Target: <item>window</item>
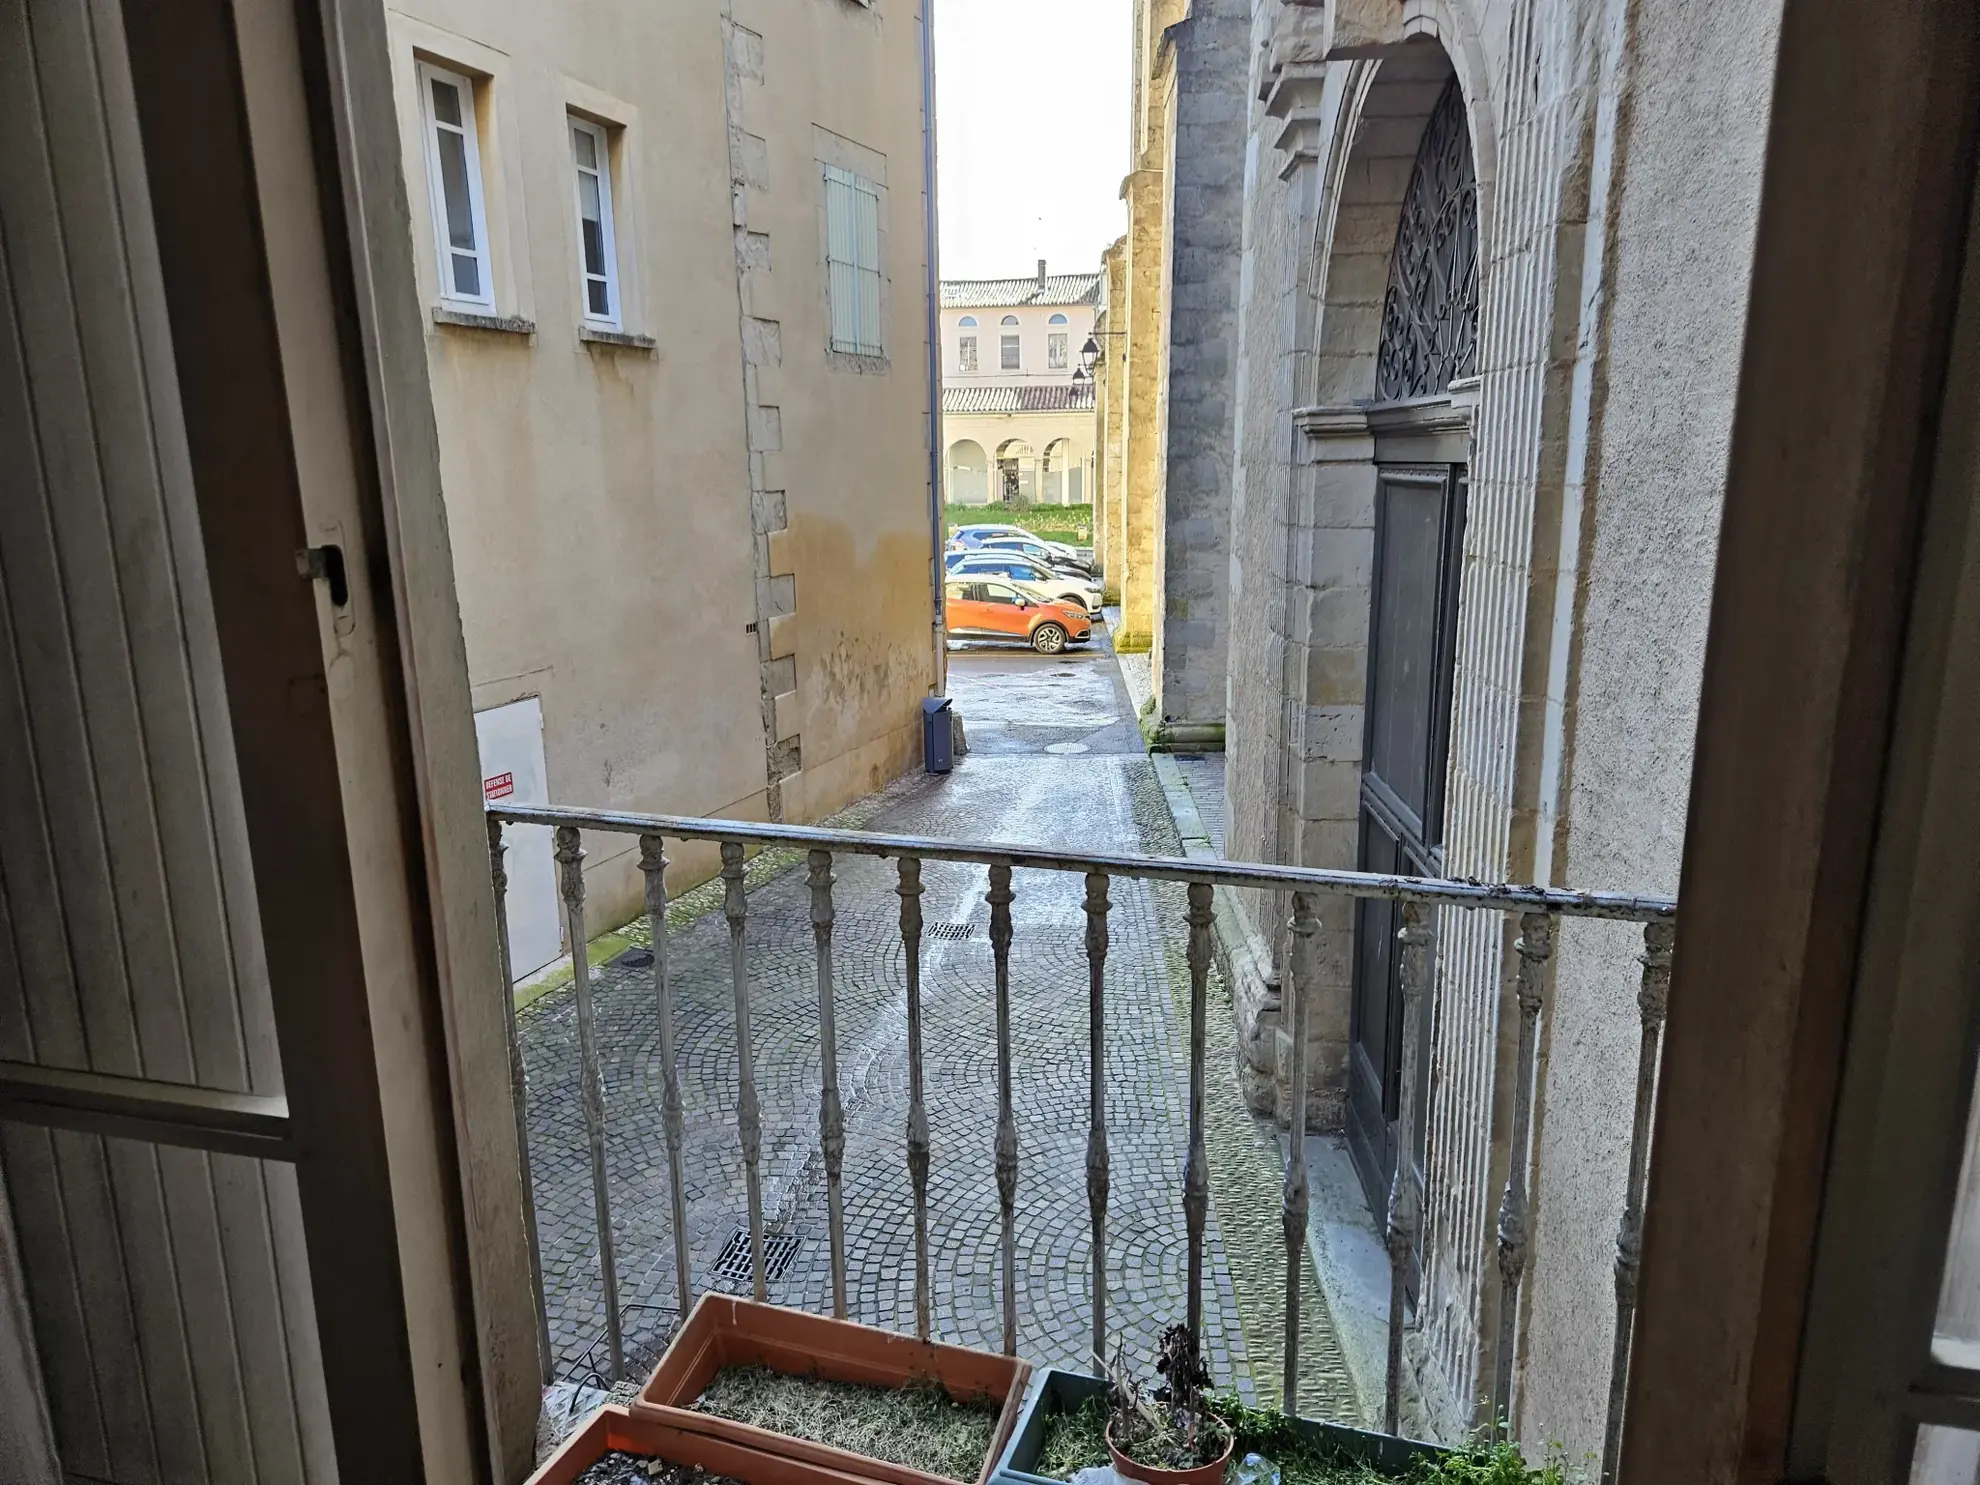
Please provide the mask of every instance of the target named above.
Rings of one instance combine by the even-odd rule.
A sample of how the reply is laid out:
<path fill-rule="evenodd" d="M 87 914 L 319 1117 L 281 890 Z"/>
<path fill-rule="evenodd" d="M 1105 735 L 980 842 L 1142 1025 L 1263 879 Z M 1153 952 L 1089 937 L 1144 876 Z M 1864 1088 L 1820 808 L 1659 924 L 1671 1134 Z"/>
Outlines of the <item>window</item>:
<path fill-rule="evenodd" d="M 612 209 L 608 140 L 605 129 L 594 123 L 574 117 L 569 119 L 573 152 L 580 251 L 581 293 L 584 319 L 616 327 L 621 316 Z"/>
<path fill-rule="evenodd" d="M 966 597 L 966 585 L 952 583 L 945 585 L 945 600 L 950 603 L 965 601 Z"/>
<path fill-rule="evenodd" d="M 428 179 L 436 236 L 437 260 L 442 298 L 486 308 L 494 305 L 472 83 L 464 76 L 422 62 L 419 71 L 425 125 Z"/>
<path fill-rule="evenodd" d="M 1015 315 L 1005 315 L 1002 320 L 1000 355 L 1001 370 L 1014 371 L 1021 369 L 1018 328 L 1019 321 Z"/>
<path fill-rule="evenodd" d="M 1019 605 L 1024 601 L 1016 590 L 1002 583 L 985 583 L 980 585 L 982 592 L 982 600 L 993 604 Z"/>
<path fill-rule="evenodd" d="M 826 197 L 828 286 L 831 351 L 872 356 L 884 355 L 881 327 L 879 227 L 879 186 L 848 170 L 828 164 L 823 167 Z"/>
<path fill-rule="evenodd" d="M 965 335 L 959 338 L 959 370 L 964 373 L 975 373 L 979 371 L 978 348 L 977 336 Z"/>
<path fill-rule="evenodd" d="M 1048 331 L 1048 370 L 1065 370 L 1068 365 L 1068 330 L 1063 328 Z M 1069 321 L 1063 313 L 1055 313 L 1049 318 L 1048 327 L 1066 327 Z"/>
<path fill-rule="evenodd" d="M 961 317 L 958 323 L 959 328 L 964 329 L 972 329 L 977 327 L 977 321 L 974 316 L 965 315 Z"/>

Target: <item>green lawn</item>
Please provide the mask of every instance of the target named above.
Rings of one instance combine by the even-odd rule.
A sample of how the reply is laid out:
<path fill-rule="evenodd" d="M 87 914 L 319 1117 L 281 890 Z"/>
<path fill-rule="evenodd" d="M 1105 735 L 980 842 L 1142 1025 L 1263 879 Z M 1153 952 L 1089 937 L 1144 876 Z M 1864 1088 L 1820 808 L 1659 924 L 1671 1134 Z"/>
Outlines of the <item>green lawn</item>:
<path fill-rule="evenodd" d="M 1035 505 L 1024 507 L 994 503 L 989 505 L 948 505 L 945 510 L 946 531 L 951 535 L 958 526 L 993 523 L 1005 523 L 1023 527 L 1042 539 L 1059 541 L 1078 546 L 1091 546 L 1093 542 L 1093 506 L 1086 504 L 1069 506 Z"/>

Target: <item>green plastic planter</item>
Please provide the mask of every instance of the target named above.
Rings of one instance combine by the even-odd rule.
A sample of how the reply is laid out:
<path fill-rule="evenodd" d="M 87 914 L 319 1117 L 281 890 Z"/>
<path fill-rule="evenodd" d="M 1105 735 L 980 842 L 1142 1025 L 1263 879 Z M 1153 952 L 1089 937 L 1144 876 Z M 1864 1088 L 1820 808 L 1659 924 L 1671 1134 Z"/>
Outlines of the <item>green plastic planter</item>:
<path fill-rule="evenodd" d="M 1078 1410 L 1087 1399 L 1105 1394 L 1105 1379 L 1054 1368 L 1038 1370 L 998 1466 L 995 1485 L 1063 1485 L 1034 1472 L 1049 1422 L 1056 1416 Z M 1388 1475 L 1403 1476 L 1418 1458 L 1439 1458 L 1450 1451 L 1424 1442 L 1297 1417 L 1291 1421 L 1296 1432 L 1317 1446 L 1337 1451 L 1344 1457 L 1364 1462 Z M 1250 1446 L 1241 1434 L 1233 1451 L 1240 1459 Z"/>

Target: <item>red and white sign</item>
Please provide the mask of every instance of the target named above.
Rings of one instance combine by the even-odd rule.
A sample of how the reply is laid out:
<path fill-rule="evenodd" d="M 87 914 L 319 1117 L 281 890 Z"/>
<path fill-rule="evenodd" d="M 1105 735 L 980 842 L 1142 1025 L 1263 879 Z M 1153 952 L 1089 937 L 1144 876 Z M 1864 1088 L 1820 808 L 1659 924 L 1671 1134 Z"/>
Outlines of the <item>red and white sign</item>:
<path fill-rule="evenodd" d="M 486 800 L 493 800 L 511 797 L 515 792 L 514 776 L 512 772 L 505 772 L 484 779 L 484 795 Z"/>

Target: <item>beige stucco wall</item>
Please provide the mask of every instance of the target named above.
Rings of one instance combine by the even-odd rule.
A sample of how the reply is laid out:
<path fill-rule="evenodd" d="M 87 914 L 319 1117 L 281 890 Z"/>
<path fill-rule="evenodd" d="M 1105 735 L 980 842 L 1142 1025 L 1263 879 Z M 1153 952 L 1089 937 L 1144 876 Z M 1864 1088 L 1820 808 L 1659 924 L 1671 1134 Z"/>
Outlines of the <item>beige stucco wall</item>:
<path fill-rule="evenodd" d="M 945 308 L 941 311 L 944 385 L 948 387 L 1030 385 L 1070 382 L 1072 371 L 1080 365 L 1080 350 L 1094 329 L 1095 304 L 1043 303 L 987 307 Z M 1020 368 L 1008 373 L 1001 367 L 1001 337 L 1009 332 L 1019 335 Z M 1050 367 L 1048 337 L 1055 332 L 1068 334 L 1066 365 L 1057 369 Z M 973 374 L 961 366 L 959 340 L 966 334 L 977 338 L 978 370 Z M 1053 315 L 1063 315 L 1067 323 L 1058 326 L 1049 323 Z M 1015 329 L 1002 323 L 1007 314 L 1019 321 Z M 975 328 L 964 328 L 960 322 L 966 317 L 975 319 Z"/>
<path fill-rule="evenodd" d="M 427 342 L 475 707 L 540 695 L 552 801 L 680 813 L 815 818 L 888 779 L 913 761 L 917 704 L 936 678 L 932 623 L 919 28 L 912 9 L 887 19 L 852 3 L 742 3 L 732 31 L 718 0 L 648 8 L 495 0 L 426 0 L 391 14 L 395 69 L 421 287 L 428 306 L 439 301 L 414 57 L 474 75 L 497 315 L 529 326 L 524 332 L 433 324 Z M 885 361 L 852 369 L 826 353 L 821 171 L 815 123 L 884 159 Z M 651 350 L 580 341 L 576 227 L 566 113 L 574 109 L 613 127 L 612 178 L 624 331 L 653 338 Z M 634 848 L 624 836 L 586 840 L 595 923 L 619 921 L 639 906 Z M 775 300 L 760 282 L 744 315 L 744 267 L 759 250 L 776 264 Z M 684 878 L 707 873 L 707 852 L 676 849 Z"/>

